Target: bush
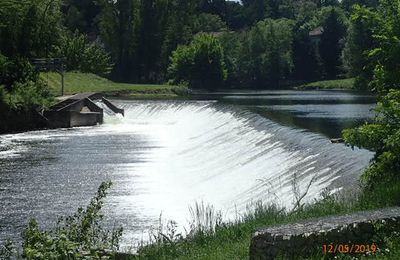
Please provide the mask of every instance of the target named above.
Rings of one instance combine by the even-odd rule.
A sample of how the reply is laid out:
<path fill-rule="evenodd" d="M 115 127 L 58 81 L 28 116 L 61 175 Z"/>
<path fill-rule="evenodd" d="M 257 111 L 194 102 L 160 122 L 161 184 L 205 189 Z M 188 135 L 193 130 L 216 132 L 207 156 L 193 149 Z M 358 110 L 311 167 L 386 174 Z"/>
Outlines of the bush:
<path fill-rule="evenodd" d="M 112 69 L 111 57 L 100 45 L 95 42 L 93 43 L 89 43 L 87 37 L 82 34 L 75 33 L 62 37 L 60 44 L 57 48 L 54 55 L 64 58 L 65 60 L 66 69 L 69 71 L 77 70 L 82 72 L 93 73 L 102 76 L 108 75 Z"/>
<path fill-rule="evenodd" d="M 343 135 L 345 139 L 350 145 L 368 149 L 372 151 L 376 152 L 373 162 L 369 169 L 363 174 L 363 182 L 366 184 L 367 188 L 371 188 L 377 183 L 385 179 L 399 179 L 400 167 L 400 90 L 391 90 L 378 104 L 376 109 L 377 115 L 374 123 L 369 123 L 355 129 L 344 130 Z"/>
<path fill-rule="evenodd" d="M 107 249 L 115 252 L 118 248 L 119 240 L 122 234 L 122 228 L 112 231 L 103 230 L 100 224 L 103 216 L 100 212 L 102 207 L 108 190 L 111 186 L 111 182 L 105 182 L 100 185 L 96 196 L 90 202 L 86 209 L 81 208 L 72 216 L 59 219 L 57 227 L 49 231 L 42 231 L 36 221 L 32 220 L 24 234 L 23 256 L 28 259 L 99 259 L 104 255 Z"/>
<path fill-rule="evenodd" d="M 24 83 L 15 83 L 12 87 L 12 91 L 8 92 L 3 91 L 3 98 L 6 104 L 11 108 L 18 111 L 22 111 L 23 110 L 27 111 L 33 109 L 38 111 L 48 107 L 52 104 L 53 100 L 49 90 L 45 84 L 41 80 L 37 81 L 28 81 Z"/>
<path fill-rule="evenodd" d="M 201 88 L 214 89 L 223 86 L 225 79 L 226 81 L 227 73 L 224 61 L 224 54 L 222 46 L 219 40 L 213 36 L 205 34 L 201 34 L 196 36 L 191 44 L 187 46 L 179 46 L 176 51 L 173 52 L 171 59 L 171 63 L 168 69 L 168 72 L 174 84 L 188 83 L 190 87 L 197 88 Z"/>
<path fill-rule="evenodd" d="M 39 73 L 35 70 L 34 66 L 30 63 L 28 59 L 18 57 L 14 59 L 8 59 L 4 56 L 0 55 L 0 85 L 5 85 L 7 90 L 11 90 L 13 86 L 16 82 L 23 83 L 30 81 L 37 81 L 39 78 Z"/>
<path fill-rule="evenodd" d="M 227 30 L 227 26 L 218 15 L 215 15 L 206 13 L 202 13 L 198 15 L 198 16 L 194 18 L 193 23 L 193 30 L 195 33 L 204 32 L 218 32 Z"/>

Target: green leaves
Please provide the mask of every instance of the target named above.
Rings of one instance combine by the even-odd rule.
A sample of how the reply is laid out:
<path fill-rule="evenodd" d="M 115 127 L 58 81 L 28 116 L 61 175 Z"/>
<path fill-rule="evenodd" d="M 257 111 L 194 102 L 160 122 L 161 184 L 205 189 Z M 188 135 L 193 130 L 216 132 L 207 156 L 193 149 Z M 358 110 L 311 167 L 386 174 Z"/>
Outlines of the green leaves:
<path fill-rule="evenodd" d="M 23 110 L 28 111 L 31 109 L 37 110 L 39 111 L 51 105 L 53 100 L 47 87 L 43 82 L 39 81 L 36 82 L 32 81 L 28 81 L 23 83 L 16 83 L 13 87 L 12 91 L 8 92 L 5 96 L 5 100 L 8 106 L 13 109 L 21 111 Z"/>
<path fill-rule="evenodd" d="M 60 218 L 55 229 L 48 231 L 42 231 L 39 226 L 36 220 L 31 220 L 24 234 L 24 257 L 28 259 L 100 259 L 104 254 L 104 250 L 109 249 L 114 251 L 118 249 L 119 240 L 122 234 L 122 228 L 111 231 L 103 230 L 101 226 L 101 221 L 104 216 L 100 213 L 108 190 L 111 186 L 111 182 L 103 182 L 100 186 L 95 197 L 90 202 L 88 206 L 84 209 L 80 208 L 73 216 Z"/>
<path fill-rule="evenodd" d="M 177 50 L 173 52 L 171 59 L 171 63 L 168 69 L 169 75 L 175 84 L 181 84 L 187 82 L 191 87 L 195 88 L 214 89 L 222 86 L 227 76 L 227 73 L 224 61 L 224 52 L 220 41 L 212 35 L 205 34 L 201 34 L 196 36 L 191 44 L 187 46 L 181 46 L 177 48 Z"/>
<path fill-rule="evenodd" d="M 373 25 L 373 36 L 377 43 L 375 47 L 370 50 L 369 57 L 373 58 L 372 63 L 375 67 L 373 80 L 370 85 L 375 90 L 384 94 L 391 89 L 398 89 L 400 85 L 400 46 L 399 42 L 400 32 L 400 9 L 396 7 L 400 6 L 400 0 L 382 0 L 379 7 L 376 12 L 369 12 L 375 21 Z"/>
<path fill-rule="evenodd" d="M 109 54 L 96 42 L 90 43 L 85 35 L 77 33 L 71 34 L 67 34 L 61 38 L 60 44 L 57 47 L 54 55 L 57 57 L 61 57 L 65 59 L 66 70 L 77 70 L 82 72 L 93 73 L 102 76 L 108 75 L 111 71 L 113 65 L 111 62 L 111 58 Z"/>
<path fill-rule="evenodd" d="M 259 87 L 267 85 L 277 86 L 280 80 L 288 78 L 293 68 L 292 51 L 292 44 L 293 38 L 292 31 L 294 23 L 292 20 L 284 19 L 273 20 L 271 19 L 267 19 L 260 22 L 251 29 L 244 41 L 244 47 L 241 58 L 245 61 L 243 68 L 246 73 L 245 77 L 250 81 L 249 84 Z"/>
<path fill-rule="evenodd" d="M 0 55 L 0 98 L 0 103 L 6 104 L 9 108 L 21 111 L 23 110 L 28 111 L 31 109 L 41 110 L 44 108 L 49 106 L 53 100 L 47 87 L 43 82 L 39 80 L 39 76 L 37 72 L 27 59 L 20 58 L 16 58 L 12 60 L 8 59 Z M 1 86 L 4 83 L 4 87 Z"/>
<path fill-rule="evenodd" d="M 385 126 L 378 124 L 367 124 L 355 129 L 348 129 L 343 131 L 343 136 L 347 142 L 354 146 L 371 150 L 372 151 L 379 151 L 382 147 L 384 143 L 384 137 L 388 135 L 388 130 Z"/>
<path fill-rule="evenodd" d="M 370 188 L 376 183 L 384 179 L 388 179 L 399 178 L 400 166 L 400 93 L 399 89 L 400 83 L 400 17 L 400 0 L 381 0 L 379 7 L 376 11 L 363 7 L 355 6 L 351 21 L 354 25 L 358 22 L 368 34 L 366 40 L 370 39 L 371 44 L 367 47 L 362 39 L 358 39 L 354 44 L 353 49 L 360 47 L 366 50 L 367 56 L 362 63 L 364 67 L 359 71 L 363 73 L 366 69 L 373 71 L 373 78 L 370 78 L 365 74 L 358 75 L 368 80 L 372 80 L 369 87 L 383 95 L 376 109 L 377 115 L 374 123 L 365 125 L 357 129 L 347 130 L 343 132 L 344 137 L 351 145 L 369 149 L 377 153 L 371 166 L 363 176 L 364 183 Z"/>
<path fill-rule="evenodd" d="M 365 173 L 363 176 L 363 180 L 367 187 L 373 186 L 374 182 L 379 181 L 380 178 L 399 178 L 400 168 L 400 90 L 391 90 L 378 104 L 376 110 L 377 114 L 374 124 L 365 124 L 365 125 L 355 129 L 351 129 L 343 131 L 344 138 L 350 145 L 368 149 L 377 153 L 370 168 Z"/>
<path fill-rule="evenodd" d="M 0 51 L 8 57 L 22 56 L 30 58 L 35 57 L 45 57 L 53 48 L 57 42 L 61 32 L 61 25 L 60 0 L 49 1 L 45 0 L 24 0 L 20 1 L 12 0 L 2 0 L 0 3 Z"/>
<path fill-rule="evenodd" d="M 198 15 L 193 19 L 193 31 L 194 33 L 205 32 L 219 32 L 227 30 L 227 26 L 222 20 L 219 16 L 211 14 L 203 13 L 202 13 Z"/>

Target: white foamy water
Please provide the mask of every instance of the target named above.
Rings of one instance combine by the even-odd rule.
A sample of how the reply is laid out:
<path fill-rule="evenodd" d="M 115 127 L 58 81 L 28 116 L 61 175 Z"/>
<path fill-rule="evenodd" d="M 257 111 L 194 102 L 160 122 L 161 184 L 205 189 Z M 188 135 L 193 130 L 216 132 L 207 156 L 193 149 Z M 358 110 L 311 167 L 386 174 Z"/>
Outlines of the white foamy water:
<path fill-rule="evenodd" d="M 212 205 L 222 212 L 224 219 L 229 220 L 244 212 L 247 205 L 261 200 L 267 203 L 272 202 L 288 208 L 294 207 L 293 182 L 295 178 L 300 192 L 305 192 L 311 183 L 303 202 L 311 202 L 319 197 L 322 190 L 330 188 L 336 191 L 356 185 L 359 176 L 372 157 L 372 153 L 362 150 L 353 150 L 341 144 L 333 145 L 327 138 L 317 134 L 282 126 L 251 112 L 212 102 L 150 102 L 118 101 L 118 106 L 125 108 L 125 116 L 105 115 L 105 125 L 97 127 L 34 132 L 16 135 L 0 136 L 0 192 L 0 238 L 5 240 L 5 235 L 13 235 L 25 225 L 28 217 L 37 217 L 46 227 L 54 223 L 55 216 L 72 212 L 79 206 L 87 202 L 102 180 L 112 180 L 114 184 L 105 208 L 109 225 L 123 225 L 125 229 L 124 246 L 143 238 L 151 226 L 156 225 L 161 212 L 163 219 L 176 221 L 181 226 L 187 225 L 190 217 L 188 208 L 198 202 Z M 6 155 L 9 151 L 18 157 Z"/>

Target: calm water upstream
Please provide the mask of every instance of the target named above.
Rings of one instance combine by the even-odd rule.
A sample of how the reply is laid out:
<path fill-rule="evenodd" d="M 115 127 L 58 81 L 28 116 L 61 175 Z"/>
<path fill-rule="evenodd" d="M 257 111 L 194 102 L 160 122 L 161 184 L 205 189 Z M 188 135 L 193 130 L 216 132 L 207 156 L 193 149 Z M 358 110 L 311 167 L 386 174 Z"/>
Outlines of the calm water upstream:
<path fill-rule="evenodd" d="M 372 157 L 372 153 L 364 150 L 353 150 L 341 144 L 331 144 L 327 136 L 336 136 L 341 129 L 372 118 L 373 98 L 368 96 L 339 92 L 308 92 L 281 91 L 256 93 L 252 92 L 222 93 L 210 97 L 220 101 L 115 101 L 126 110 L 126 116 L 107 115 L 103 125 L 95 127 L 42 131 L 0 136 L 0 240 L 11 238 L 17 240 L 30 218 L 35 217 L 45 228 L 53 225 L 59 216 L 73 213 L 78 207 L 86 204 L 93 195 L 102 181 L 112 180 L 114 184 L 110 192 L 105 209 L 108 226 L 122 225 L 124 229 L 123 246 L 127 248 L 142 239 L 146 240 L 148 230 L 157 225 L 161 213 L 164 220 L 174 220 L 181 226 L 187 225 L 190 218 L 189 207 L 200 201 L 222 211 L 224 219 L 232 219 L 245 211 L 246 206 L 259 200 L 278 203 L 289 208 L 293 205 L 293 178 L 297 179 L 299 190 L 304 191 L 312 179 L 314 179 L 305 200 L 311 201 L 317 198 L 323 189 L 329 188 L 333 191 L 354 187 L 359 176 Z"/>

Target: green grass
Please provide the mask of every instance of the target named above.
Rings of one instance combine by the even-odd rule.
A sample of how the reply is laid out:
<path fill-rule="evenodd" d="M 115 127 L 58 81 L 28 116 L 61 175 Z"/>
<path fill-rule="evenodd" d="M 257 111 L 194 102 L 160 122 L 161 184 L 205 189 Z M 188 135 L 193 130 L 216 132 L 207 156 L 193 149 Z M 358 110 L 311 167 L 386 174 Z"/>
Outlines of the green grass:
<path fill-rule="evenodd" d="M 167 241 L 156 241 L 151 245 L 141 248 L 138 256 L 133 259 L 248 259 L 251 238 L 254 231 L 262 227 L 267 227 L 273 225 L 291 223 L 311 218 L 351 213 L 359 211 L 399 205 L 400 187 L 400 181 L 393 181 L 389 183 L 383 183 L 376 186 L 374 190 L 367 193 L 363 193 L 352 198 L 347 197 L 329 196 L 325 196 L 322 200 L 307 206 L 296 212 L 288 212 L 273 206 L 260 205 L 252 212 L 239 219 L 234 223 L 219 225 L 214 232 L 198 232 L 189 239 L 179 239 L 173 242 Z M 378 245 L 384 253 L 377 254 L 373 258 L 382 259 L 396 259 L 400 254 L 400 235 L 396 234 L 389 237 L 385 237 Z M 323 259 L 322 245 L 316 245 L 315 254 L 308 256 L 304 256 L 305 259 Z M 342 255 L 338 259 L 352 259 L 347 255 Z M 385 236 L 385 234 L 378 234 L 378 236 Z M 388 197 L 394 198 L 388 201 Z M 167 231 L 164 235 L 169 236 Z"/>
<path fill-rule="evenodd" d="M 155 99 L 162 98 L 166 99 L 173 98 L 177 98 L 184 95 L 188 90 L 184 87 L 166 85 L 135 84 L 117 83 L 93 74 L 73 72 L 69 72 L 65 74 L 64 83 L 65 81 L 64 95 L 70 95 L 85 92 L 100 92 L 110 96 L 119 96 L 144 99 L 145 98 Z M 61 76 L 57 73 L 49 72 L 47 73 L 41 73 L 41 79 L 47 83 L 52 93 L 57 96 L 61 95 Z"/>
<path fill-rule="evenodd" d="M 330 80 L 313 82 L 301 85 L 295 88 L 300 89 L 305 89 L 303 90 L 312 89 L 354 89 L 354 84 L 355 80 L 354 78 L 350 78 L 348 79 L 344 79 Z"/>

